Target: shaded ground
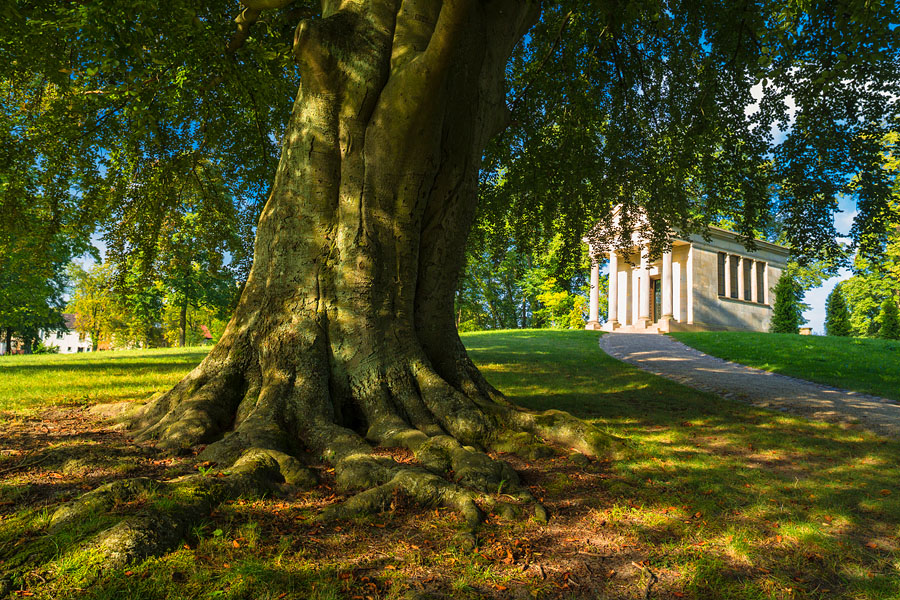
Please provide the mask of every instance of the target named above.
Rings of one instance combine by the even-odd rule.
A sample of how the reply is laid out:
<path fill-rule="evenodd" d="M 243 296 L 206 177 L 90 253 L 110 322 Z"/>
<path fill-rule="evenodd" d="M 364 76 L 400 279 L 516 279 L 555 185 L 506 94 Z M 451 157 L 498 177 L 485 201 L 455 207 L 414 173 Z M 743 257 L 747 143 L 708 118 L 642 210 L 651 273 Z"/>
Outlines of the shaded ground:
<path fill-rule="evenodd" d="M 443 597 L 487 597 L 596 598 L 594 590 L 603 589 L 624 597 L 641 583 L 648 550 L 593 523 L 596 509 L 609 504 L 603 482 L 611 477 L 609 462 L 585 463 L 562 456 L 526 462 L 512 455 L 503 455 L 521 473 L 524 482 L 552 513 L 552 522 L 546 526 L 527 520 L 518 522 L 492 517 L 485 524 L 477 551 L 468 553 L 447 542 L 464 525 L 456 513 L 442 509 L 421 509 L 397 498 L 392 511 L 377 517 L 323 524 L 313 521 L 318 511 L 347 497 L 335 491 L 326 465 L 317 466 L 323 482 L 313 491 L 286 489 L 276 498 L 241 500 L 224 505 L 196 529 L 194 539 L 164 561 L 171 567 L 186 556 L 203 572 L 239 570 L 239 582 L 226 576 L 222 590 L 237 598 L 270 583 L 285 586 L 276 598 L 304 598 L 320 589 L 353 597 L 392 597 L 412 589 Z M 62 407 L 23 417 L 5 414 L 0 482 L 0 523 L 14 521 L 25 506 L 35 510 L 30 518 L 40 524 L 42 508 L 52 507 L 102 483 L 127 477 L 171 478 L 201 468 L 217 476 L 215 468 L 192 457 L 159 458 L 151 447 L 133 444 L 122 430 L 100 421 L 85 407 Z M 183 586 L 195 577 L 176 567 L 161 580 L 153 560 L 88 589 L 71 588 L 74 597 L 99 597 L 187 594 Z M 74 551 L 75 545 L 55 551 L 56 565 L 36 565 L 9 589 L 14 595 L 67 597 L 67 589 L 53 586 L 56 577 L 72 583 L 72 573 L 60 573 L 58 559 Z M 38 528 L 25 527 L 16 541 L 4 536 L 0 550 L 6 567 L 17 567 L 22 558 L 14 550 L 47 535 Z M 292 564 L 279 573 L 264 567 L 247 580 L 251 562 L 270 561 L 287 553 L 310 558 L 310 574 Z M 665 570 L 658 570 L 660 590 L 673 583 Z M 141 507 L 140 503 L 116 508 L 124 515 Z M 236 587 L 247 587 L 235 596 Z"/>
<path fill-rule="evenodd" d="M 50 506 L 111 481 L 128 477 L 170 478 L 191 471 L 191 459 L 157 457 L 153 447 L 133 444 L 118 426 L 103 422 L 86 407 L 55 407 L 38 413 L 23 415 L 0 413 L 2 432 L 0 438 L 0 515 L 8 514 L 25 504 L 35 507 Z"/>
<path fill-rule="evenodd" d="M 900 402 L 818 384 L 726 361 L 701 352 L 665 335 L 620 333 L 606 334 L 600 339 L 600 347 L 610 355 L 650 372 L 695 388 L 762 407 L 785 411 L 815 419 L 840 423 L 857 423 L 874 432 L 900 438 Z M 769 342 L 780 341 L 783 336 L 778 336 Z"/>
<path fill-rule="evenodd" d="M 98 422 L 82 407 L 57 407 L 28 414 L 4 412 L 0 422 L 0 594 L 11 597 L 72 598 L 395 599 L 417 591 L 445 598 L 643 599 L 651 572 L 660 578 L 648 595 L 655 599 L 895 599 L 900 597 L 900 444 L 849 426 L 827 425 L 732 402 L 650 375 L 602 354 L 591 332 L 523 332 L 468 334 L 464 341 L 488 378 L 517 402 L 538 409 L 564 407 L 626 439 L 627 451 L 615 461 L 580 464 L 564 455 L 530 462 L 506 456 L 551 513 L 550 523 L 490 518 L 480 532 L 476 550 L 463 549 L 455 537 L 463 524 L 453 512 L 409 506 L 401 496 L 384 515 L 322 524 L 315 520 L 323 508 L 342 499 L 324 465 L 317 466 L 323 483 L 311 491 L 285 487 L 270 499 L 244 498 L 223 505 L 196 525 L 180 550 L 121 569 L 103 569 L 85 546 L 91 535 L 141 507 L 142 499 L 53 534 L 48 530 L 49 510 L 84 487 L 126 476 L 170 477 L 200 468 L 210 478 L 218 475 L 215 465 L 198 465 L 195 456 L 167 459 L 129 443 L 125 433 Z M 383 449 L 403 461 L 411 456 Z"/>

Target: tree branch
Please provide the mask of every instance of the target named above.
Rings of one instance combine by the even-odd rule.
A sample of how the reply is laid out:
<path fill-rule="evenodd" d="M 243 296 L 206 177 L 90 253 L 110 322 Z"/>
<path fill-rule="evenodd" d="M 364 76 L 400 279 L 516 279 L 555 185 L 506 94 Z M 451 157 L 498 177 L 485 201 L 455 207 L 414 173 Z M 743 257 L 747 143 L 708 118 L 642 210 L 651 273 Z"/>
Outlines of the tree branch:
<path fill-rule="evenodd" d="M 226 53 L 230 55 L 235 53 L 244 43 L 249 36 L 251 27 L 258 19 L 261 13 L 261 9 L 253 8 L 245 8 L 234 20 L 237 26 L 237 28 L 230 40 L 226 48 Z"/>
<path fill-rule="evenodd" d="M 250 9 L 259 11 L 277 9 L 283 8 L 295 2 L 295 0 L 242 0 L 241 4 Z"/>
<path fill-rule="evenodd" d="M 509 113 L 515 111 L 524 99 L 527 93 L 534 82 L 536 76 L 542 72 L 544 67 L 550 58 L 556 51 L 561 41 L 563 32 L 572 16 L 574 11 L 570 10 L 564 17 L 555 37 L 550 49 L 538 65 L 533 76 L 528 82 L 518 97 L 514 98 L 509 107 Z M 608 26 L 601 33 L 599 37 L 602 38 Z"/>
<path fill-rule="evenodd" d="M 433 34 L 423 54 L 423 60 L 427 67 L 444 72 L 449 65 L 455 43 L 472 6 L 474 4 L 473 0 L 444 0 Z"/>
<path fill-rule="evenodd" d="M 226 53 L 232 55 L 241 47 L 249 37 L 251 28 L 258 20 L 263 10 L 274 10 L 284 8 L 292 4 L 297 0 L 246 0 L 241 3 L 246 7 L 234 20 L 237 29 L 226 47 Z M 311 9 L 302 7 L 296 7 L 290 11 L 290 16 L 298 20 L 311 17 L 316 12 Z"/>

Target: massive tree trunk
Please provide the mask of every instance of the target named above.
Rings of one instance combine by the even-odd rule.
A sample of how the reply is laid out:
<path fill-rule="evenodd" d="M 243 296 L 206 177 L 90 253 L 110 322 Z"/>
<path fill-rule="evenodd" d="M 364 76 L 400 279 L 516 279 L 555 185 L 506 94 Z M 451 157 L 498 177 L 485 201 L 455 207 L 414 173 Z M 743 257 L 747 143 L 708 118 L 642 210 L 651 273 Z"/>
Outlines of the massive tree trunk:
<path fill-rule="evenodd" d="M 258 224 L 254 263 L 239 304 L 223 336 L 204 361 L 173 389 L 144 408 L 137 421 L 141 436 L 173 452 L 209 443 L 202 456 L 225 465 L 263 454 L 276 463 L 286 481 L 305 481 L 304 450 L 333 462 L 339 485 L 364 490 L 339 511 L 377 510 L 399 489 L 421 502 L 453 505 L 475 524 L 481 515 L 468 489 L 495 490 L 503 480 L 527 502 L 529 493 L 516 487 L 516 476 L 506 463 L 490 458 L 483 450 L 549 439 L 595 456 L 609 448 L 607 436 L 562 412 L 537 414 L 515 408 L 484 380 L 467 356 L 456 330 L 453 301 L 477 200 L 477 177 L 484 146 L 506 120 L 504 72 L 511 51 L 537 17 L 536 4 L 519 0 L 410 0 L 351 3 L 297 27 L 295 51 L 302 78 L 272 191 Z M 421 466 L 406 467 L 372 454 L 375 445 L 405 447 L 415 452 Z"/>

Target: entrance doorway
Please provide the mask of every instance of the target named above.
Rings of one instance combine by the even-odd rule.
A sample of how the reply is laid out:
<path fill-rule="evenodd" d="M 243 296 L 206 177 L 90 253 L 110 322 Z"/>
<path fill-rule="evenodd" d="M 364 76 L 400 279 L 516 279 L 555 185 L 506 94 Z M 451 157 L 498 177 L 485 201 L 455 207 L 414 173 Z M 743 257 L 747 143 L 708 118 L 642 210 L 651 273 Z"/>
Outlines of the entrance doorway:
<path fill-rule="evenodd" d="M 652 322 L 657 322 L 661 319 L 662 306 L 661 308 L 662 293 L 661 279 L 651 279 L 651 295 L 652 303 L 651 301 L 652 313 L 651 318 Z"/>

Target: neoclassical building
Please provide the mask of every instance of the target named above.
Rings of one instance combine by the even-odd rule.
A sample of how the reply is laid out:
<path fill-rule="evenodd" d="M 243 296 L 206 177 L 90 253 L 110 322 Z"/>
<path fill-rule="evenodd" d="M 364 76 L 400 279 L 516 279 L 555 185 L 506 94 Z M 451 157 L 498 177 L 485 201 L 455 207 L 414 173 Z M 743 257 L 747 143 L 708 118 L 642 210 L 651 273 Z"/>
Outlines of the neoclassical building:
<path fill-rule="evenodd" d="M 591 288 L 588 329 L 629 332 L 658 332 L 708 330 L 736 330 L 767 331 L 771 318 L 774 287 L 788 259 L 789 250 L 782 246 L 756 239 L 756 250 L 752 252 L 746 249 L 739 235 L 721 228 L 709 227 L 709 240 L 700 235 L 673 236 L 670 250 L 654 261 L 649 261 L 646 250 L 639 243 L 626 251 L 609 251 L 609 270 L 608 319 L 601 327 L 599 320 L 599 265 L 595 259 L 591 269 Z M 592 247 L 591 255 L 597 257 Z"/>

